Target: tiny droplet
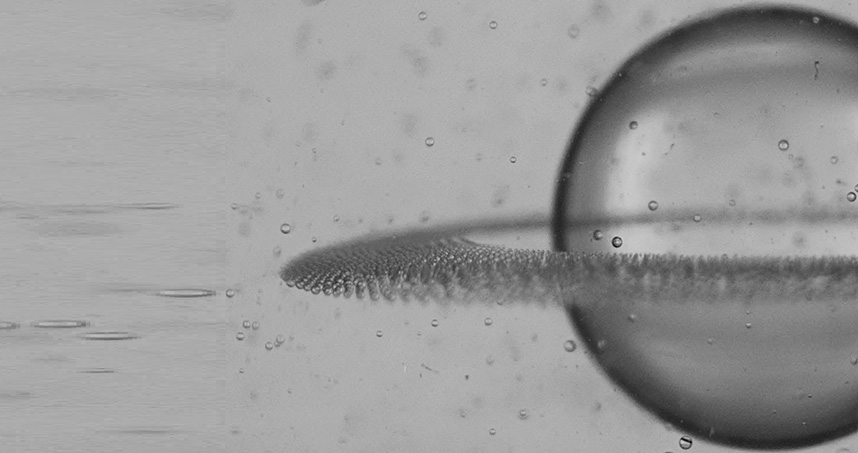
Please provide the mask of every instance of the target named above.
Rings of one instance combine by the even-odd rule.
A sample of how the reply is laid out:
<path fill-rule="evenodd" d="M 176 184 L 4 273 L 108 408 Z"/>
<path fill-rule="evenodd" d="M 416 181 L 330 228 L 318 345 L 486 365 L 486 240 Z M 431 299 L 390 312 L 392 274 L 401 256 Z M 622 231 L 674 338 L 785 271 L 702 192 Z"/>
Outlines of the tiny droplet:
<path fill-rule="evenodd" d="M 242 324 L 243 328 L 247 329 L 251 328 L 251 322 L 248 320 L 244 320 Z"/>
<path fill-rule="evenodd" d="M 383 332 L 380 330 L 379 329 L 376 333 L 376 336 L 380 338 L 383 336 Z"/>
<path fill-rule="evenodd" d="M 594 230 L 593 235 L 594 240 L 600 240 L 602 239 L 604 235 L 603 235 L 602 231 L 597 229 L 598 230 Z"/>
<path fill-rule="evenodd" d="M 419 20 L 423 21 L 424 20 L 427 18 L 427 13 L 424 11 L 420 11 L 418 15 Z"/>
<path fill-rule="evenodd" d="M 519 418 L 523 420 L 527 418 L 528 414 L 526 410 L 525 409 L 521 409 L 519 412 Z"/>
<path fill-rule="evenodd" d="M 433 137 L 427 137 L 425 140 L 425 145 L 429 147 L 432 147 L 435 143 L 435 141 Z"/>
<path fill-rule="evenodd" d="M 239 342 L 240 341 L 244 340 L 245 336 L 246 335 L 242 332 L 237 332 L 236 334 L 236 338 Z"/>
<path fill-rule="evenodd" d="M 789 148 L 789 142 L 785 139 L 781 139 L 778 143 L 778 148 L 782 151 L 787 151 Z"/>
<path fill-rule="evenodd" d="M 629 124 L 629 128 L 633 130 L 637 129 L 638 126 L 638 122 L 636 121 L 631 121 Z"/>
<path fill-rule="evenodd" d="M 567 33 L 570 38 L 575 39 L 579 34 L 579 30 L 577 26 L 573 25 L 568 28 Z"/>
<path fill-rule="evenodd" d="M 490 28 L 492 29 L 496 29 L 498 25 L 496 21 L 491 21 L 489 24 Z"/>
<path fill-rule="evenodd" d="M 683 450 L 687 450 L 691 448 L 693 442 L 691 438 L 688 436 L 682 436 L 679 440 L 679 445 Z"/>
<path fill-rule="evenodd" d="M 856 201 L 856 197 L 858 197 L 855 192 L 849 192 L 846 197 L 849 202 L 853 202 Z"/>
<path fill-rule="evenodd" d="M 568 340 L 564 342 L 564 348 L 567 352 L 571 352 L 575 351 L 576 347 L 576 343 L 572 340 Z"/>
<path fill-rule="evenodd" d="M 283 234 L 287 234 L 291 232 L 291 225 L 287 223 L 285 223 L 281 225 L 280 230 Z"/>
<path fill-rule="evenodd" d="M 511 156 L 509 159 L 510 162 L 514 164 L 515 162 L 516 164 L 517 158 L 515 156 Z"/>
<path fill-rule="evenodd" d="M 492 318 L 488 317 L 487 316 L 484 320 L 484 324 L 487 326 L 491 326 L 493 322 Z"/>
<path fill-rule="evenodd" d="M 265 349 L 270 351 L 271 350 L 272 350 L 274 346 L 272 342 L 266 342 L 265 345 Z"/>
<path fill-rule="evenodd" d="M 433 319 L 431 322 L 431 326 L 433 327 L 437 327 L 439 324 L 438 320 L 437 319 Z"/>
<path fill-rule="evenodd" d="M 699 214 L 695 214 L 693 217 L 693 221 L 695 222 L 699 222 L 703 219 L 702 218 Z"/>
<path fill-rule="evenodd" d="M 490 435 L 495 435 L 496 433 L 496 429 L 492 428 L 488 430 Z"/>
<path fill-rule="evenodd" d="M 226 296 L 229 298 L 230 298 L 234 297 L 235 293 L 236 292 L 232 289 L 227 289 L 225 292 Z"/>
<path fill-rule="evenodd" d="M 622 246 L 623 242 L 622 238 L 618 236 L 617 236 L 612 239 L 611 244 L 616 248 L 618 248 Z"/>
<path fill-rule="evenodd" d="M 653 200 L 648 203 L 648 207 L 650 211 L 656 211 L 658 207 L 658 205 L 657 201 Z"/>
<path fill-rule="evenodd" d="M 260 326 L 259 322 L 254 322 L 251 324 L 251 328 L 254 330 L 258 330 Z"/>

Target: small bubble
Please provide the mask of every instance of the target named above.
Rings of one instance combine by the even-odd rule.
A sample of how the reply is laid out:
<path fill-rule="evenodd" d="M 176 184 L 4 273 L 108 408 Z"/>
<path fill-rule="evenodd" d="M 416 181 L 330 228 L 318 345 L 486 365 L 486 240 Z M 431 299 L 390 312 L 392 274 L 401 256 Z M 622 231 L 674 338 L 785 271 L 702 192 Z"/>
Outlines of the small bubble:
<path fill-rule="evenodd" d="M 712 337 L 708 338 L 707 339 L 707 343 L 710 345 L 714 344 L 714 338 L 710 338 Z"/>
<path fill-rule="evenodd" d="M 437 327 L 439 325 L 439 321 L 437 319 L 433 319 L 431 322 L 431 326 L 433 327 Z"/>
<path fill-rule="evenodd" d="M 484 320 L 484 324 L 487 326 L 491 326 L 493 323 L 493 322 L 492 318 L 488 317 L 487 316 Z"/>
<path fill-rule="evenodd" d="M 334 215 L 333 217 L 333 221 L 335 222 L 339 222 L 340 220 L 340 216 L 338 215 Z"/>
<path fill-rule="evenodd" d="M 683 450 L 687 450 L 691 448 L 693 442 L 691 438 L 688 436 L 682 436 L 679 440 L 679 445 Z"/>
<path fill-rule="evenodd" d="M 252 322 L 251 327 L 254 330 L 258 330 L 260 326 L 259 322 Z"/>
<path fill-rule="evenodd" d="M 225 295 L 229 298 L 230 298 L 234 297 L 235 293 L 236 292 L 232 289 L 228 289 L 225 291 Z"/>
<path fill-rule="evenodd" d="M 517 158 L 515 156 L 511 156 L 509 159 L 510 163 L 514 163 L 513 164 L 517 162 Z"/>
<path fill-rule="evenodd" d="M 850 363 L 853 365 L 858 365 L 858 356 L 854 356 L 850 359 Z"/>
<path fill-rule="evenodd" d="M 778 143 L 778 148 L 782 151 L 787 151 L 789 148 L 789 142 L 785 139 L 781 139 Z"/>
<path fill-rule="evenodd" d="M 420 215 L 420 219 L 419 219 L 421 223 L 425 223 L 429 221 L 430 219 L 430 212 L 428 211 L 422 211 Z"/>
<path fill-rule="evenodd" d="M 569 37 L 573 39 L 577 38 L 579 34 L 579 30 L 577 26 L 573 25 L 568 28 L 567 33 Z"/>
<path fill-rule="evenodd" d="M 591 97 L 595 96 L 597 94 L 597 90 L 596 88 L 592 86 L 587 86 L 585 92 L 586 94 Z"/>
<path fill-rule="evenodd" d="M 424 21 L 422 20 L 426 20 L 427 16 L 427 13 L 424 11 L 420 11 L 418 15 L 419 20 Z"/>
<path fill-rule="evenodd" d="M 233 203 L 230 205 L 232 210 L 237 210 L 239 206 L 237 203 Z"/>
<path fill-rule="evenodd" d="M 435 143 L 435 141 L 433 137 L 427 137 L 425 140 L 425 145 L 428 147 L 432 147 Z"/>
<path fill-rule="evenodd" d="M 245 338 L 245 334 L 242 332 L 237 332 L 236 335 L 236 339 L 239 341 L 243 341 Z"/>
<path fill-rule="evenodd" d="M 496 429 L 492 428 L 490 429 L 489 430 L 489 434 L 493 436 L 494 435 L 496 434 Z"/>
<path fill-rule="evenodd" d="M 598 230 L 594 230 L 593 235 L 593 239 L 596 240 L 601 240 L 604 236 L 602 232 L 603 231 L 596 229 Z"/>
<path fill-rule="evenodd" d="M 650 211 L 656 211 L 658 207 L 658 205 L 657 201 L 653 200 L 648 203 L 648 207 Z"/>
<path fill-rule="evenodd" d="M 699 222 L 703 219 L 702 218 L 699 214 L 695 214 L 693 217 L 693 221 L 695 222 Z"/>
<path fill-rule="evenodd" d="M 544 87 L 545 86 L 547 85 L 548 81 L 548 80 L 544 78 L 540 80 L 540 85 Z"/>
<path fill-rule="evenodd" d="M 280 230 L 283 234 L 287 234 L 291 232 L 291 225 L 287 223 L 285 223 L 281 225 Z"/>
<path fill-rule="evenodd" d="M 376 333 L 376 336 L 380 338 L 383 336 L 383 332 L 380 330 L 379 329 Z"/>
<path fill-rule="evenodd" d="M 489 24 L 490 28 L 492 29 L 496 29 L 498 25 L 496 21 L 491 21 Z"/>
<path fill-rule="evenodd" d="M 285 195 L 285 190 L 281 188 L 276 191 L 276 196 L 278 199 L 282 199 Z"/>
<path fill-rule="evenodd" d="M 311 238 L 311 242 L 315 243 L 317 242 L 317 238 L 315 236 Z"/>
<path fill-rule="evenodd" d="M 282 334 L 280 334 L 276 336 L 275 341 L 275 345 L 279 347 L 279 346 L 285 342 L 285 336 Z"/>
<path fill-rule="evenodd" d="M 521 409 L 519 412 L 519 418 L 523 420 L 527 418 L 528 414 L 526 410 L 525 409 Z"/>
<path fill-rule="evenodd" d="M 629 124 L 629 128 L 633 130 L 637 129 L 638 126 L 638 122 L 636 121 L 631 121 Z"/>
<path fill-rule="evenodd" d="M 745 326 L 748 330 L 749 329 L 752 327 L 752 323 L 746 323 Z"/>
<path fill-rule="evenodd" d="M 839 160 L 838 156 L 831 156 L 830 160 L 831 164 L 837 164 Z"/>
<path fill-rule="evenodd" d="M 262 195 L 260 192 L 256 192 L 255 197 L 257 200 L 260 199 L 261 199 Z"/>
<path fill-rule="evenodd" d="M 853 202 L 856 201 L 856 196 L 857 198 L 856 192 L 850 192 L 848 193 L 847 193 L 846 197 L 849 202 Z"/>
<path fill-rule="evenodd" d="M 265 349 L 270 351 L 271 350 L 272 350 L 274 346 L 272 342 L 266 342 L 265 345 Z"/>
<path fill-rule="evenodd" d="M 244 320 L 242 324 L 243 328 L 247 329 L 251 328 L 251 322 L 248 320 Z"/>
<path fill-rule="evenodd" d="M 282 251 L 280 246 L 275 246 L 272 252 L 272 253 L 274 257 L 278 257 L 280 256 Z"/>
<path fill-rule="evenodd" d="M 612 239 L 611 244 L 616 248 L 618 248 L 622 246 L 623 242 L 622 238 L 618 236 L 617 236 Z"/>
<path fill-rule="evenodd" d="M 572 340 L 568 340 L 564 342 L 564 348 L 567 352 L 571 352 L 575 351 L 576 347 L 576 343 Z"/>

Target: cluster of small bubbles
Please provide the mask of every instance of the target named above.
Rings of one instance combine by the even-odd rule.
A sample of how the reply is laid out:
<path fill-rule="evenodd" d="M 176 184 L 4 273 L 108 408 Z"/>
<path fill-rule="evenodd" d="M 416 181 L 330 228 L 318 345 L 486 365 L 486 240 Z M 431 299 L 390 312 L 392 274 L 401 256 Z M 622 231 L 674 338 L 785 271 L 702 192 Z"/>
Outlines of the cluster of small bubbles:
<path fill-rule="evenodd" d="M 778 148 L 782 151 L 787 151 L 789 148 L 789 142 L 785 139 L 781 139 L 778 143 Z"/>
<path fill-rule="evenodd" d="M 597 94 L 597 90 L 596 88 L 592 86 L 587 86 L 585 92 L 586 94 L 591 97 L 595 96 Z"/>
<path fill-rule="evenodd" d="M 837 164 L 839 160 L 838 156 L 831 156 L 830 160 L 831 164 Z"/>
<path fill-rule="evenodd" d="M 593 235 L 593 239 L 599 241 L 597 240 L 601 240 L 604 236 L 602 232 L 603 231 L 596 229 L 598 230 L 594 230 Z"/>
<path fill-rule="evenodd" d="M 693 443 L 692 439 L 688 436 L 682 436 L 679 440 L 679 445 L 683 450 L 687 450 L 690 449 Z"/>
<path fill-rule="evenodd" d="M 567 33 L 570 38 L 575 39 L 579 34 L 579 30 L 577 26 L 573 25 L 568 28 Z"/>
<path fill-rule="evenodd" d="M 631 121 L 629 124 L 629 128 L 633 130 L 637 129 L 638 126 L 638 122 L 636 121 Z"/>
<path fill-rule="evenodd" d="M 229 298 L 230 298 L 234 297 L 235 293 L 236 292 L 232 289 L 227 289 L 225 292 L 226 296 Z"/>
<path fill-rule="evenodd" d="M 527 418 L 528 414 L 526 410 L 525 409 L 521 409 L 519 412 L 519 418 L 523 420 Z"/>
<path fill-rule="evenodd" d="M 693 219 L 694 222 L 700 222 L 702 219 L 702 217 L 698 214 L 694 214 Z"/>
<path fill-rule="evenodd" d="M 620 248 L 622 246 L 623 242 L 622 238 L 618 236 L 616 236 L 611 240 L 611 244 L 616 248 Z"/>
<path fill-rule="evenodd" d="M 433 137 L 427 137 L 425 140 L 425 145 L 428 147 L 432 147 L 435 143 L 435 141 Z"/>
<path fill-rule="evenodd" d="M 648 203 L 648 207 L 650 211 L 654 211 L 657 210 L 658 206 L 658 205 L 657 201 L 653 200 Z"/>
<path fill-rule="evenodd" d="M 496 434 L 496 429 L 494 428 L 490 428 L 489 430 L 489 434 L 493 436 L 494 435 Z"/>
<path fill-rule="evenodd" d="M 380 330 L 379 329 L 376 333 L 376 336 L 380 338 L 383 336 L 383 332 Z"/>
<path fill-rule="evenodd" d="M 516 163 L 517 159 L 515 156 L 511 156 L 509 159 L 510 163 Z"/>
<path fill-rule="evenodd" d="M 256 192 L 255 195 L 256 200 L 261 199 L 262 195 L 260 192 Z"/>
<path fill-rule="evenodd" d="M 251 321 L 247 320 L 244 320 L 242 324 L 243 328 L 247 329 L 251 328 Z"/>
<path fill-rule="evenodd" d="M 493 323 L 493 322 L 492 318 L 488 317 L 487 316 L 484 320 L 484 324 L 487 326 L 491 326 Z"/>
<path fill-rule="evenodd" d="M 280 346 L 285 342 L 285 338 L 284 335 L 280 334 L 278 334 L 275 339 L 275 346 L 279 347 Z"/>
<path fill-rule="evenodd" d="M 278 257 L 281 255 L 281 251 L 282 251 L 280 246 L 275 246 L 272 253 L 274 257 Z"/>
<path fill-rule="evenodd" d="M 496 29 L 498 25 L 496 21 L 492 20 L 494 21 L 490 21 L 489 25 L 491 29 Z"/>
<path fill-rule="evenodd" d="M 278 199 L 282 199 L 285 195 L 285 190 L 281 188 L 276 191 L 276 196 Z"/>
<path fill-rule="evenodd" d="M 275 347 L 274 346 L 272 342 L 266 342 L 265 345 L 265 349 L 270 351 L 271 350 Z"/>
<path fill-rule="evenodd" d="M 856 196 L 856 192 L 849 192 L 848 194 L 847 192 L 846 199 L 850 202 L 854 202 L 858 196 L 857 194 Z"/>
<path fill-rule="evenodd" d="M 433 319 L 431 322 L 431 326 L 433 327 L 437 327 L 439 325 L 439 321 L 437 319 Z"/>
<path fill-rule="evenodd" d="M 251 325 L 251 328 L 254 330 L 258 330 L 260 326 L 259 322 L 254 321 Z"/>
<path fill-rule="evenodd" d="M 544 78 L 540 80 L 540 85 L 544 87 L 545 86 L 547 85 L 548 81 L 548 80 Z"/>
<path fill-rule="evenodd" d="M 283 234 L 287 234 L 291 232 L 291 225 L 287 223 L 285 223 L 281 225 L 280 230 Z"/>
<path fill-rule="evenodd" d="M 418 15 L 419 20 L 424 21 L 422 20 L 426 20 L 427 16 L 427 13 L 424 11 L 420 11 Z"/>
<path fill-rule="evenodd" d="M 236 334 L 236 338 L 238 341 L 242 341 L 245 339 L 245 335 L 244 332 L 237 332 Z"/>
<path fill-rule="evenodd" d="M 419 219 L 421 223 L 425 223 L 429 221 L 430 219 L 430 215 L 429 211 L 422 211 L 420 215 L 420 219 Z"/>
<path fill-rule="evenodd" d="M 564 342 L 564 348 L 567 352 L 571 352 L 575 351 L 576 347 L 576 343 L 572 340 L 568 340 Z"/>

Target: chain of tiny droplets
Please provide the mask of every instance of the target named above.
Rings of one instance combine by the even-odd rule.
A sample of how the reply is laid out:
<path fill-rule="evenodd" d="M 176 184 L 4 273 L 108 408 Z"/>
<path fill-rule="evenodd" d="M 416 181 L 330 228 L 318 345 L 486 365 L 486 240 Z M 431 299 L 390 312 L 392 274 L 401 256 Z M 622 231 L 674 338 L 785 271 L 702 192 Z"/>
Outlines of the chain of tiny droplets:
<path fill-rule="evenodd" d="M 411 239 L 365 242 L 312 252 L 296 259 L 282 270 L 281 275 L 288 285 L 319 294 L 368 297 L 372 299 L 463 300 L 474 298 L 499 301 L 508 300 L 531 301 L 561 298 L 568 302 L 570 296 L 585 296 L 590 300 L 615 300 L 624 292 L 633 297 L 652 301 L 681 300 L 690 297 L 708 299 L 765 294 L 770 297 L 800 293 L 809 299 L 816 297 L 858 297 L 858 258 L 755 258 L 739 260 L 705 257 L 682 257 L 667 255 L 608 255 L 521 250 L 478 244 L 462 239 Z"/>

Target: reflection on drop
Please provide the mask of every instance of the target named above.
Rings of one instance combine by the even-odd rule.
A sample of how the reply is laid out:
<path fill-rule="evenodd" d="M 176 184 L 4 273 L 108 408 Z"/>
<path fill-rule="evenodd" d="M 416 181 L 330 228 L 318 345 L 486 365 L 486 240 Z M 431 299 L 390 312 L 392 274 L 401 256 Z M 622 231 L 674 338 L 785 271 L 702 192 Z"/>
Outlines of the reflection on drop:
<path fill-rule="evenodd" d="M 634 55 L 600 92 L 589 86 L 590 106 L 575 131 L 559 177 L 553 223 L 555 252 L 520 250 L 476 243 L 467 238 L 467 228 L 362 240 L 315 250 L 290 261 L 279 274 L 289 287 L 344 297 L 558 305 L 564 309 L 582 344 L 614 383 L 646 410 L 700 440 L 748 448 L 783 449 L 818 444 L 854 432 L 858 426 L 858 380 L 855 376 L 858 348 L 858 238 L 853 234 L 858 215 L 833 181 L 854 181 L 854 111 L 858 111 L 858 30 L 846 22 L 785 8 L 757 7 L 720 14 L 679 27 Z M 824 77 L 808 77 L 808 63 L 823 61 Z M 634 120 L 647 126 L 633 135 L 626 128 Z M 607 245 L 597 227 L 618 235 Z M 691 448 L 691 436 L 682 436 L 679 447 Z M 654 199 L 663 202 L 661 210 L 646 209 Z M 752 311 L 756 326 L 750 328 L 746 311 Z M 793 152 L 793 161 L 772 148 Z M 833 153 L 844 165 L 829 165 Z M 563 349 L 576 350 L 571 339 Z"/>

